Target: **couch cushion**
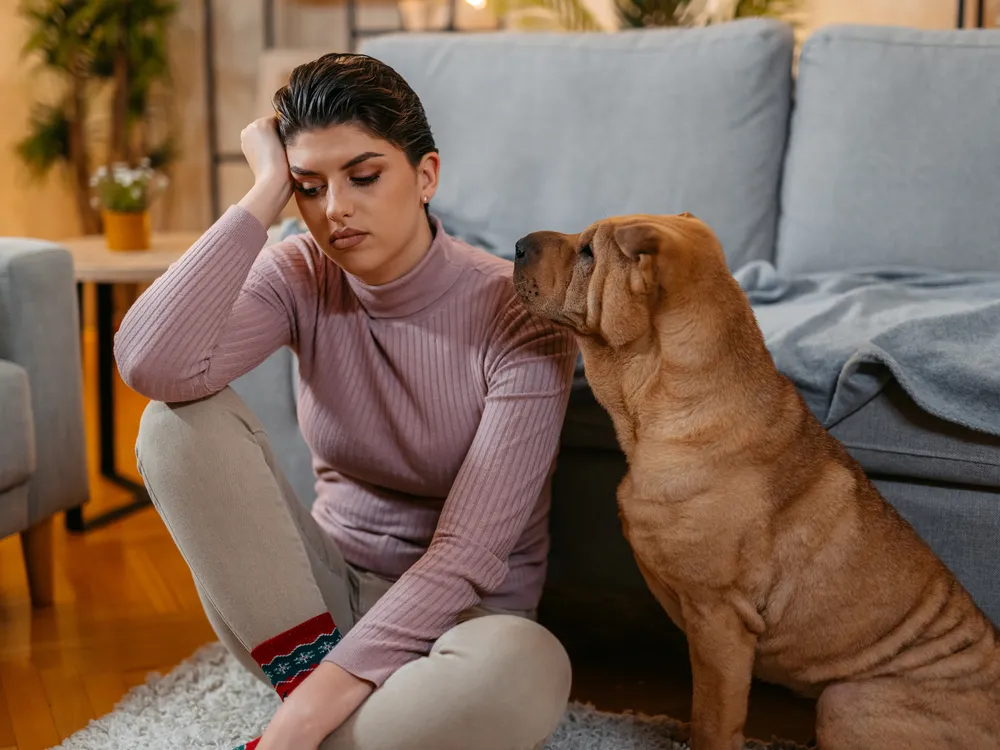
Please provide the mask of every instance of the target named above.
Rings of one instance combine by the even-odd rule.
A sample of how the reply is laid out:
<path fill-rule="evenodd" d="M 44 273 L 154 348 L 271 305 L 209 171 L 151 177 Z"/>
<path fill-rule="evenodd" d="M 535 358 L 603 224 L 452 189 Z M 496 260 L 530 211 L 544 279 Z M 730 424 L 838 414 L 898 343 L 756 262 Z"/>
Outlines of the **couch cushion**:
<path fill-rule="evenodd" d="M 0 434 L 3 438 L 0 442 L 0 493 L 25 483 L 35 470 L 35 444 L 28 375 L 22 367 L 6 360 L 0 360 Z"/>
<path fill-rule="evenodd" d="M 799 63 L 796 99 L 782 186 L 782 214 L 779 227 L 776 263 L 782 272 L 797 273 L 877 265 L 921 265 L 958 271 L 1000 270 L 1000 211 L 996 210 L 1000 174 L 1000 30 L 929 30 L 844 26 L 821 28 L 804 43 Z"/>
<path fill-rule="evenodd" d="M 845 444 L 869 473 L 881 475 L 1000 488 L 1000 437 L 979 433 L 933 416 L 920 409 L 898 383 L 892 381 L 881 393 L 861 409 L 830 428 L 831 434 Z"/>
<path fill-rule="evenodd" d="M 842 442 L 868 473 L 880 476 L 1000 488 L 1000 438 L 964 428 L 928 414 L 917 406 L 898 383 L 891 381 L 884 390 L 865 406 L 829 429 L 830 433 Z M 562 448 L 619 451 L 611 418 L 595 400 L 584 379 L 579 376 L 574 383 L 561 441 Z"/>
<path fill-rule="evenodd" d="M 893 505 L 952 571 L 978 604 L 996 625 L 1000 628 L 1000 556 L 996 553 L 1000 546 L 1000 492 L 976 487 L 943 486 L 921 481 L 912 482 L 876 477 L 874 483 L 888 502 Z"/>
<path fill-rule="evenodd" d="M 516 239 L 528 232 L 542 229 L 575 232 L 608 215 L 636 212 L 667 213 L 691 211 L 714 226 L 732 265 L 772 256 L 780 166 L 787 132 L 793 39 L 790 27 L 772 20 L 753 19 L 702 29 L 660 29 L 604 34 L 492 33 L 468 35 L 392 35 L 366 41 L 363 51 L 391 65 L 409 82 L 423 102 L 442 156 L 441 185 L 431 207 L 449 232 L 500 256 L 512 258 Z"/>
<path fill-rule="evenodd" d="M 561 447 L 607 450 L 618 452 L 619 446 L 612 422 L 608 414 L 601 405 L 597 403 L 582 371 L 578 370 L 574 378 L 561 437 Z"/>

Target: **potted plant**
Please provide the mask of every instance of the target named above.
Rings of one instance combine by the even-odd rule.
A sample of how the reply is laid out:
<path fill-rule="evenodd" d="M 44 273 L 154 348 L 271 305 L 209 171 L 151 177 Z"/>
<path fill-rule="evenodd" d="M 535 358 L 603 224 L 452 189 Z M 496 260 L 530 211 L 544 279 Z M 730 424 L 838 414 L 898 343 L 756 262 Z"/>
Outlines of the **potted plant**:
<path fill-rule="evenodd" d="M 696 27 L 728 22 L 740 18 L 763 16 L 782 18 L 795 26 L 801 0 L 615 0 L 624 24 L 628 27 L 636 28 L 666 26 Z"/>
<path fill-rule="evenodd" d="M 624 28 L 646 28 L 668 26 L 689 27 L 720 23 L 751 16 L 770 16 L 783 18 L 796 26 L 795 17 L 801 0 L 485 0 L 507 27 L 519 30 L 544 29 L 559 29 L 571 31 L 613 31 Z"/>
<path fill-rule="evenodd" d="M 89 184 L 94 191 L 91 203 L 100 213 L 107 245 L 110 250 L 140 250 L 149 248 L 151 238 L 150 205 L 168 184 L 166 175 L 153 169 L 149 159 L 145 157 L 135 169 L 123 162 L 115 162 L 110 169 L 104 166 L 98 167 Z"/>
<path fill-rule="evenodd" d="M 29 135 L 16 146 L 18 154 L 36 179 L 43 177 L 54 168 L 65 168 L 74 191 L 80 224 L 86 234 L 100 232 L 100 213 L 92 207 L 90 179 L 96 164 L 104 164 L 109 175 L 114 162 L 136 163 L 138 155 L 150 157 L 153 169 L 163 169 L 176 155 L 169 106 L 170 68 L 167 53 L 167 29 L 178 8 L 177 0 L 21 0 L 19 13 L 28 23 L 28 36 L 21 53 L 47 75 L 54 74 L 59 86 L 56 98 L 41 97 L 32 109 Z"/>

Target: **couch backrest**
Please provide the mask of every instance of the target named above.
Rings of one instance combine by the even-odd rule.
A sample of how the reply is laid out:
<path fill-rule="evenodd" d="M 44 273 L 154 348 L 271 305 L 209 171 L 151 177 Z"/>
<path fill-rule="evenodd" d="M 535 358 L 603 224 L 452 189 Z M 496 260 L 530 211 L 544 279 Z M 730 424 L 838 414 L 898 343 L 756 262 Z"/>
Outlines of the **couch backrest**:
<path fill-rule="evenodd" d="M 892 28 L 834 26 L 819 30 L 803 45 L 783 185 L 776 264 L 786 272 L 828 271 L 860 266 L 915 265 L 959 271 L 1000 271 L 1000 30 L 934 31 Z"/>
<path fill-rule="evenodd" d="M 789 26 L 770 20 L 752 19 L 699 30 L 650 30 L 603 34 L 495 33 L 385 36 L 369 40 L 361 50 L 395 67 L 421 97 L 442 155 L 441 187 L 431 206 L 451 233 L 504 257 L 512 257 L 515 241 L 526 232 L 544 229 L 575 232 L 606 216 L 633 212 L 666 213 L 690 211 L 709 222 L 718 233 L 732 266 L 773 254 L 780 165 L 787 135 L 793 39 Z"/>

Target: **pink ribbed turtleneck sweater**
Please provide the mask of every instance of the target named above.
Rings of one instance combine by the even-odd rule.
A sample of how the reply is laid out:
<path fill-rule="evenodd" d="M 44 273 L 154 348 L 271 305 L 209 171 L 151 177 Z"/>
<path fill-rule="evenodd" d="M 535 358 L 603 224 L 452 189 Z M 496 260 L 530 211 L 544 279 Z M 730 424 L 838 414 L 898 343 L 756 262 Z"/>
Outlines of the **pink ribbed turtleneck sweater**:
<path fill-rule="evenodd" d="M 326 657 L 358 676 L 380 685 L 398 667 L 428 652 L 434 641 L 456 622 L 458 613 L 481 602 L 513 609 L 532 609 L 538 602 L 545 572 L 550 476 L 557 450 L 577 351 L 571 335 L 528 314 L 515 296 L 511 263 L 453 239 L 435 222 L 435 240 L 422 261 L 403 278 L 379 287 L 367 286 L 327 258 L 307 233 L 265 248 L 266 229 L 244 209 L 234 205 L 131 307 L 116 337 L 115 350 L 122 377 L 129 386 L 154 401 L 185 401 L 215 393 L 284 345 L 298 354 L 300 381 L 298 413 L 302 432 L 313 453 L 318 482 L 313 516 L 353 565 L 399 580 Z"/>

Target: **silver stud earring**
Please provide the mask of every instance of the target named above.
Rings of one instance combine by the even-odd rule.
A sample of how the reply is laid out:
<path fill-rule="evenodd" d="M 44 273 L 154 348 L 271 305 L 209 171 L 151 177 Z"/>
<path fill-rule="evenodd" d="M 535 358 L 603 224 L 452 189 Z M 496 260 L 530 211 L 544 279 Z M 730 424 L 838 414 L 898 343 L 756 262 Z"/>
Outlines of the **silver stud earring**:
<path fill-rule="evenodd" d="M 427 196 L 423 196 L 423 203 L 426 204 L 428 203 L 429 199 Z"/>

